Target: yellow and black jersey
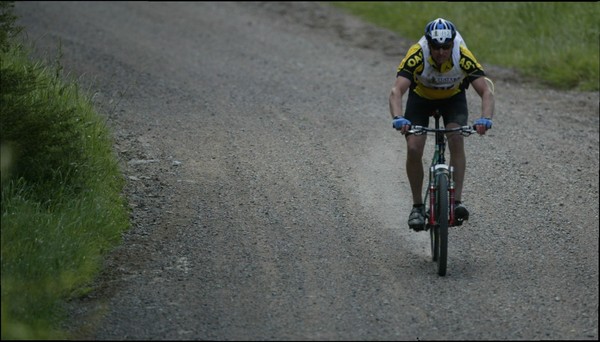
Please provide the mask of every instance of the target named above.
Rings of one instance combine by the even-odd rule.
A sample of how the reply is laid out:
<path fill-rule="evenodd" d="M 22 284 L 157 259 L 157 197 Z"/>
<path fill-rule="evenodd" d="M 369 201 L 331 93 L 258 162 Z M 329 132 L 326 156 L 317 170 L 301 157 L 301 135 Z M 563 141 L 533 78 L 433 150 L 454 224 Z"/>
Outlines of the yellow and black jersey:
<path fill-rule="evenodd" d="M 427 99 L 443 99 L 448 98 L 461 92 L 468 88 L 470 82 L 479 77 L 485 76 L 484 70 L 467 47 L 456 41 L 456 46 L 453 50 L 453 56 L 443 64 L 438 66 L 429 54 L 428 47 L 420 41 L 411 47 L 397 69 L 397 76 L 402 76 L 411 80 L 411 89 L 418 95 Z M 428 60 L 424 59 L 426 55 Z"/>

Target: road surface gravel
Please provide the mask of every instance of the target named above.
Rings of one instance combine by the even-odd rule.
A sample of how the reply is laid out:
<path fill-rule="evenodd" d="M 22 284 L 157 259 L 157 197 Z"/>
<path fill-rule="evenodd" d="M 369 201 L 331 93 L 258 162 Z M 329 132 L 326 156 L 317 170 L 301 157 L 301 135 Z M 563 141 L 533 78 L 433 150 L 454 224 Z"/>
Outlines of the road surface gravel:
<path fill-rule="evenodd" d="M 67 328 L 78 338 L 89 340 L 472 340 L 598 339 L 598 224 L 599 92 L 556 91 L 545 88 L 511 70 L 483 63 L 496 88 L 496 113 L 493 129 L 486 135 L 466 138 L 468 165 L 463 198 L 472 215 L 468 223 L 450 232 L 447 277 L 438 277 L 430 257 L 428 232 L 411 232 L 406 224 L 411 202 L 404 166 L 405 142 L 391 126 L 387 102 L 397 66 L 411 41 L 363 22 L 327 5 L 310 2 L 16 2 L 16 12 L 41 58 L 56 60 L 87 89 L 115 135 L 115 151 L 123 168 L 132 224 L 121 245 L 108 255 L 93 292 L 68 304 L 72 319 Z M 480 100 L 471 88 L 468 93 L 472 121 L 479 116 Z"/>

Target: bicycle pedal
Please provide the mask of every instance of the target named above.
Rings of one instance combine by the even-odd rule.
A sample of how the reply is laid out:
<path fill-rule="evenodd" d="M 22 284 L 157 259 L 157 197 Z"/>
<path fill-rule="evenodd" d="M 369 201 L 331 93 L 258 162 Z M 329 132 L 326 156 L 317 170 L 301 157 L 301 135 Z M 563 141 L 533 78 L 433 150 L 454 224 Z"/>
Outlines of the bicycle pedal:
<path fill-rule="evenodd" d="M 461 226 L 464 222 L 468 220 L 469 219 L 455 219 L 454 222 L 453 226 Z"/>

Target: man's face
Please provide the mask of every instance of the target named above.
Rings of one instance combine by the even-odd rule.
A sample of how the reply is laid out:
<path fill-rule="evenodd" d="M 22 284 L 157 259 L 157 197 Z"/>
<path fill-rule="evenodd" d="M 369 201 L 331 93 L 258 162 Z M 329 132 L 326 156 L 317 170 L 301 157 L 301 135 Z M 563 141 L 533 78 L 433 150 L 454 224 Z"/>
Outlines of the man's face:
<path fill-rule="evenodd" d="M 429 48 L 431 52 L 432 59 L 438 64 L 436 65 L 440 65 L 447 61 L 451 56 L 452 52 L 453 42 L 452 42 L 441 45 L 433 44 L 429 44 Z"/>

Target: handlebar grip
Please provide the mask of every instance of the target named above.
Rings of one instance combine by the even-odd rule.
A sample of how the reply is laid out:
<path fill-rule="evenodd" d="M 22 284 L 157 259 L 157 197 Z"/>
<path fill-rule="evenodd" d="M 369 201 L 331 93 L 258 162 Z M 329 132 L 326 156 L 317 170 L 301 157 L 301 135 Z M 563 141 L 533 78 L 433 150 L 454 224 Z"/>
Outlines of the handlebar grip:
<path fill-rule="evenodd" d="M 461 129 L 461 134 L 464 136 L 468 136 L 472 134 L 476 133 L 476 129 L 475 126 L 462 126 Z"/>

